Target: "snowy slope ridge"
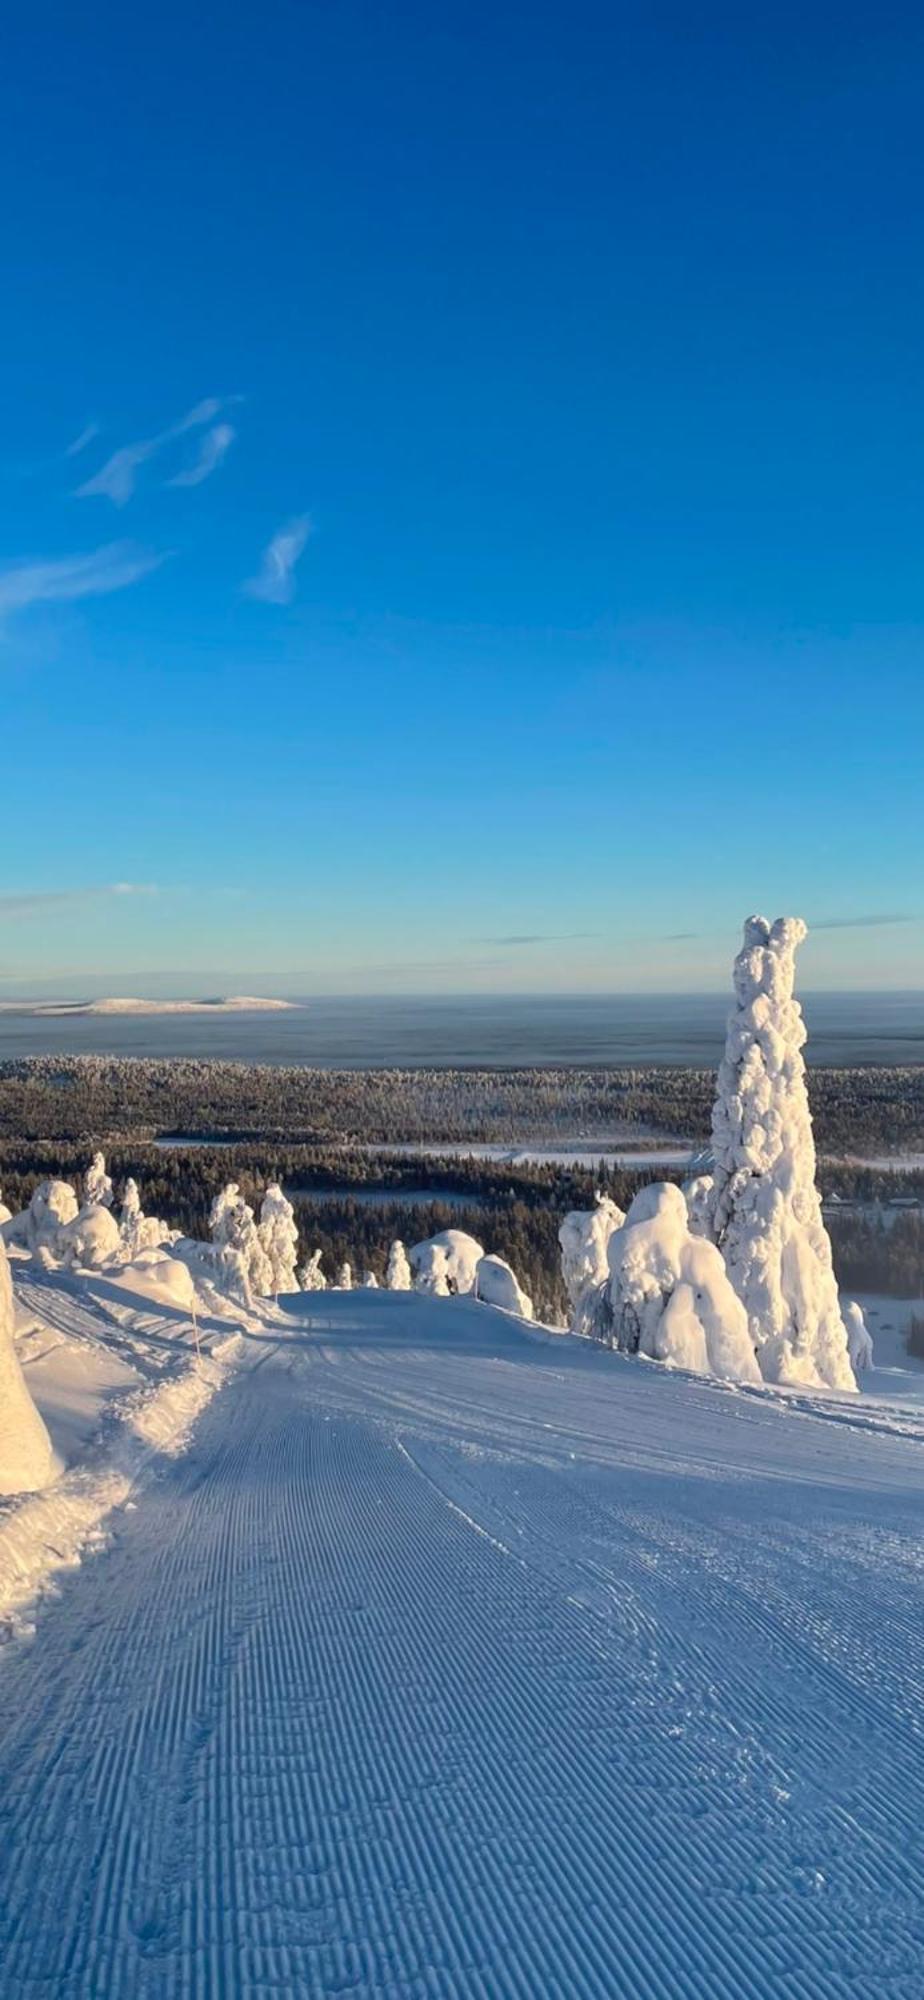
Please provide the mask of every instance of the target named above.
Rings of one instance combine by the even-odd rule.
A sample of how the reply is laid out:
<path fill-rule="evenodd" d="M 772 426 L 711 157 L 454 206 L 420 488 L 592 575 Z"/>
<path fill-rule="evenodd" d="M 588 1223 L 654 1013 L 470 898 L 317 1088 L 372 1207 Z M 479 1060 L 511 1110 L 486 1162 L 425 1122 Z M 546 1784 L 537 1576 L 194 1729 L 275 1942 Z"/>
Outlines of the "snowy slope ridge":
<path fill-rule="evenodd" d="M 380 1291 L 304 1294 L 288 1301 L 288 1322 L 246 1336 L 247 1359 L 200 1417 L 186 1453 L 162 1458 L 139 1508 L 121 1513 L 108 1555 L 67 1576 L 41 1612 L 41 1651 L 11 1645 L 0 1658 L 0 1961 L 10 1993 L 132 2000 L 283 1993 L 362 2000 L 613 2000 L 916 2000 L 924 1988 L 922 1448 L 924 1417 L 913 1374 L 893 1370 L 889 1399 L 719 1385 L 536 1330 L 477 1302 Z"/>
<path fill-rule="evenodd" d="M 228 1323 L 205 1323 L 203 1348 L 197 1355 L 186 1314 L 151 1311 L 151 1301 L 117 1288 L 113 1282 L 61 1273 L 43 1274 L 24 1261 L 16 1263 L 17 1289 L 31 1310 L 20 1309 L 22 1378 L 58 1446 L 57 1477 L 21 1478 L 19 1487 L 43 1487 L 0 1500 L 0 1618 L 6 1633 L 24 1629 L 23 1616 L 59 1571 L 78 1565 L 83 1552 L 102 1546 L 104 1523 L 146 1476 L 157 1454 L 175 1455 L 187 1446 L 195 1421 L 226 1379 L 241 1344 Z M 98 1382 L 116 1393 L 93 1395 Z M 81 1422 L 81 1406 L 89 1406 L 90 1420 Z"/>

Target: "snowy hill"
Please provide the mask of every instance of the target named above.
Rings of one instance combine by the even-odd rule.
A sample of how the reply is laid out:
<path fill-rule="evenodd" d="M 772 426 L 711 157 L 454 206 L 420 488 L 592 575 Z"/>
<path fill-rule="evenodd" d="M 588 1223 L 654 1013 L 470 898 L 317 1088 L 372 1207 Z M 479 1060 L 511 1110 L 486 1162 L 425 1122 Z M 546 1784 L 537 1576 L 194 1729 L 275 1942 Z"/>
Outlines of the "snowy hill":
<path fill-rule="evenodd" d="M 0 1872 L 0 1954 L 9 1991 L 127 1996 L 216 1991 L 409 1996 L 643 1996 L 912 1995 L 924 1986 L 920 1846 L 924 1777 L 917 1737 L 924 1645 L 924 1570 L 921 1565 L 922 1379 L 894 1352 L 884 1398 L 725 1387 L 538 1330 L 478 1302 L 373 1291 L 300 1295 L 254 1319 L 217 1372 L 184 1454 L 169 1431 L 131 1463 L 106 1524 L 112 1545 L 64 1579 L 39 1611 L 35 1644 L 0 1653 L 0 1789 L 6 1817 Z M 195 1378 L 183 1319 L 98 1277 L 37 1271 L 17 1263 L 25 1367 L 72 1481 L 90 1477 L 99 1412 Z M 231 1330 L 217 1320 L 204 1331 L 213 1349 Z"/>
<path fill-rule="evenodd" d="M 244 1012 L 289 1011 L 295 1007 L 295 1003 L 282 999 L 251 996 L 232 996 L 198 1000 L 133 998 L 129 997 L 104 997 L 92 1001 L 38 1005 L 31 1010 L 37 1014 L 53 1016 L 160 1015 L 210 1014 Z"/>

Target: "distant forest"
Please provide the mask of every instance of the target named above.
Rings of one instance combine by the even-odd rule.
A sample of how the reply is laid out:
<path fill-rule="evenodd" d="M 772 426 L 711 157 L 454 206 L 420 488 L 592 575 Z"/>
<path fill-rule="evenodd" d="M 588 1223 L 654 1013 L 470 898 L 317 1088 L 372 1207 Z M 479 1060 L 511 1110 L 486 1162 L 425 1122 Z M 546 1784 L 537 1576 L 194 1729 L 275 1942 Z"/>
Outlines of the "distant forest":
<path fill-rule="evenodd" d="M 713 1071 L 688 1069 L 436 1071 L 330 1071 L 193 1060 L 143 1060 L 89 1057 L 34 1057 L 0 1063 L 0 1137 L 90 1141 L 106 1146 L 168 1134 L 286 1141 L 322 1147 L 342 1144 L 598 1142 L 602 1147 L 665 1136 L 698 1145 L 708 1138 L 715 1080 Z M 818 1150 L 847 1157 L 869 1151 L 897 1151 L 924 1148 L 924 1068 L 814 1069 L 807 1076 Z"/>

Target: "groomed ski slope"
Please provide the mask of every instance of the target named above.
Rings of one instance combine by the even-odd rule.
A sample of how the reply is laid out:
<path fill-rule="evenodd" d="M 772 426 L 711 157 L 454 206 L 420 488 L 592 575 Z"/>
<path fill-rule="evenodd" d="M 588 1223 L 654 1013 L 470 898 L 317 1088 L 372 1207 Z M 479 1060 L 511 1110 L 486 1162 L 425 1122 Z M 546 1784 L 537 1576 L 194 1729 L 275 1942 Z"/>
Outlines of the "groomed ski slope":
<path fill-rule="evenodd" d="M 366 1292 L 292 1301 L 291 1333 L 248 1338 L 243 1365 L 202 1416 L 188 1455 L 163 1464 L 134 1509 L 117 1516 L 112 1547 L 85 1563 L 39 1611 L 35 1642 L 0 1651 L 0 1989 L 19 2000 L 64 1996 L 390 1995 L 390 2000 L 711 1996 L 919 2000 L 924 1988 L 924 1558 L 921 1408 L 731 1391 L 545 1335 L 475 1304 Z"/>

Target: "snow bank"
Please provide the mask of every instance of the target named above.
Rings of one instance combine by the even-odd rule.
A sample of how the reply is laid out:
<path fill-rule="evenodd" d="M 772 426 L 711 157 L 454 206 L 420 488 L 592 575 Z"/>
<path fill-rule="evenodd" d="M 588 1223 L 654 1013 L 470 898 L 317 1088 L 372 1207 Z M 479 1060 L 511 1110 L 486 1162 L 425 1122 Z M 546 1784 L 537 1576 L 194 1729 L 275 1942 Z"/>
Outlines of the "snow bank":
<path fill-rule="evenodd" d="M 448 1229 L 411 1247 L 407 1254 L 414 1277 L 414 1288 L 421 1292 L 439 1296 L 450 1293 L 470 1294 L 474 1289 L 477 1266 L 485 1254 L 482 1245 L 464 1231 Z"/>
<path fill-rule="evenodd" d="M 793 995 L 796 949 L 807 933 L 801 918 L 778 918 L 772 925 L 759 915 L 745 922 L 743 947 L 734 964 L 735 1008 L 729 1017 L 725 1052 L 719 1071 L 712 1125 L 715 1169 L 710 1189 L 698 1188 L 696 1205 L 713 1243 L 721 1249 L 732 1285 L 743 1304 L 764 1378 L 773 1382 L 845 1389 L 856 1389 L 815 1177 L 816 1161 L 802 1051 L 806 1036 L 801 1010 Z"/>
<path fill-rule="evenodd" d="M 0 1494 L 30 1492 L 44 1488 L 54 1479 L 57 1469 L 49 1435 L 29 1393 L 14 1346 L 14 1306 L 9 1264 L 5 1246 L 0 1242 Z"/>
<path fill-rule="evenodd" d="M 113 1438 L 101 1446 L 96 1460 L 62 1477 L 44 1493 L 31 1495 L 8 1510 L 0 1510 L 0 1617 L 22 1629 L 21 1614 L 60 1572 L 78 1566 L 83 1554 L 104 1545 L 104 1523 L 113 1510 L 127 1501 L 155 1451 L 175 1456 L 185 1449 L 195 1420 L 225 1381 L 238 1343 L 234 1336 L 216 1351 L 123 1405 Z"/>
<path fill-rule="evenodd" d="M 531 1321 L 534 1316 L 532 1301 L 520 1286 L 509 1264 L 496 1255 L 485 1255 L 480 1258 L 476 1267 L 474 1291 L 476 1297 L 484 1303 L 516 1314 Z"/>
<path fill-rule="evenodd" d="M 722 1258 L 715 1246 L 691 1234 L 684 1195 L 674 1184 L 662 1183 L 643 1188 L 632 1202 L 624 1225 L 609 1238 L 609 1297 L 614 1345 L 695 1372 L 743 1382 L 761 1381 L 744 1307 L 730 1284 Z"/>

